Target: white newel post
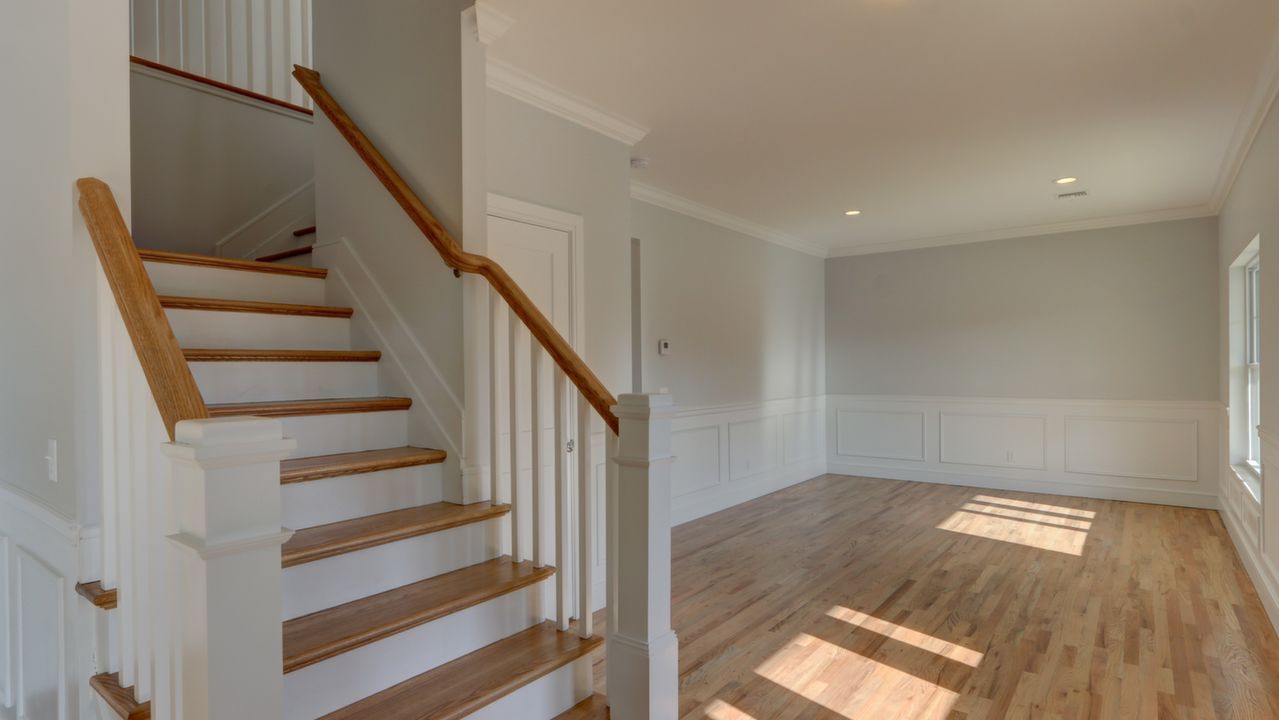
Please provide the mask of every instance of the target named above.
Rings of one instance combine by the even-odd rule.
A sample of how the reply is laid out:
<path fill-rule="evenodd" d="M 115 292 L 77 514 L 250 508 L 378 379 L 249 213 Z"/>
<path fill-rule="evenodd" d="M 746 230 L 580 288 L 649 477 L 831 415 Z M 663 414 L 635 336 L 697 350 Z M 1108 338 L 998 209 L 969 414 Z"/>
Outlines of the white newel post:
<path fill-rule="evenodd" d="M 612 528 L 607 567 L 611 592 L 607 648 L 608 698 L 612 716 L 618 720 L 658 720 L 677 717 L 678 695 L 678 640 L 671 626 L 671 528 L 670 517 L 671 429 L 674 407 L 669 394 L 624 394 L 613 409 L 619 420 L 616 482 L 610 484 L 608 523 Z"/>
<path fill-rule="evenodd" d="M 179 422 L 174 441 L 164 447 L 172 467 L 173 496 L 178 532 L 170 537 L 174 545 L 174 653 L 179 715 L 182 720 L 219 720 L 223 718 L 277 718 L 282 716 L 281 546 L 293 532 L 281 528 L 279 463 L 297 444 L 283 437 L 279 419 L 243 417 Z"/>

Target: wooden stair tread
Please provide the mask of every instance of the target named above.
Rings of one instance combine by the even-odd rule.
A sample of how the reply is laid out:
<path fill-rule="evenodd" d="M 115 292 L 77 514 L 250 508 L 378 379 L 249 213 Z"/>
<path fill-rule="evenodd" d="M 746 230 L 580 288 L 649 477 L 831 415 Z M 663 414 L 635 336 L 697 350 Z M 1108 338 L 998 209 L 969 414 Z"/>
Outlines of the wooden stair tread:
<path fill-rule="evenodd" d="M 559 632 L 551 622 L 545 622 L 426 672 L 325 716 L 322 720 L 457 720 L 594 651 L 603 641 L 597 636 L 583 640 L 575 634 Z"/>
<path fill-rule="evenodd" d="M 381 351 L 283 349 L 231 349 L 196 348 L 182 350 L 187 362 L 373 362 L 380 360 Z"/>
<path fill-rule="evenodd" d="M 282 546 L 282 563 L 285 568 L 408 538 L 432 533 L 501 516 L 509 512 L 509 505 L 484 502 L 465 505 L 442 502 L 387 512 L 299 530 Z"/>
<path fill-rule="evenodd" d="M 507 556 L 498 558 L 360 599 L 285 622 L 283 631 L 284 672 L 288 673 L 531 585 L 553 575 L 554 567 L 535 568 L 530 560 L 516 564 Z"/>
<path fill-rule="evenodd" d="M 135 699 L 132 687 L 126 688 L 120 686 L 118 673 L 104 673 L 92 677 L 89 681 L 90 686 L 106 703 L 111 709 L 126 720 L 149 720 L 151 716 L 149 703 L 138 703 Z"/>
<path fill-rule="evenodd" d="M 307 235 L 316 233 L 317 229 L 318 228 L 314 225 L 301 228 L 293 231 L 293 237 L 301 237 Z"/>
<path fill-rule="evenodd" d="M 166 251 L 138 249 L 138 253 L 143 261 L 197 266 L 246 271 L 318 278 L 322 279 L 327 277 L 327 269 L 292 265 L 273 264 L 252 260 L 243 260 Z"/>
<path fill-rule="evenodd" d="M 605 695 L 595 692 L 592 696 L 582 701 L 573 707 L 557 716 L 554 720 L 607 720 L 610 716 L 610 712 Z"/>
<path fill-rule="evenodd" d="M 353 314 L 353 308 L 240 300 L 171 296 L 161 295 L 159 298 L 161 306 L 168 309 L 179 309 L 288 315 L 345 318 L 350 318 Z"/>
<path fill-rule="evenodd" d="M 313 246 L 307 245 L 303 246 L 261 256 L 255 259 L 258 262 L 272 262 L 310 254 L 313 252 Z"/>
<path fill-rule="evenodd" d="M 286 484 L 309 481 L 332 477 L 363 474 L 385 470 L 441 463 L 446 459 L 447 453 L 440 450 L 412 447 L 395 448 L 286 459 L 280 463 L 281 484 Z"/>
<path fill-rule="evenodd" d="M 78 594 L 88 600 L 97 607 L 104 609 L 113 609 L 117 607 L 117 589 L 105 589 L 100 581 L 94 581 L 89 583 L 78 583 L 75 589 Z"/>
<path fill-rule="evenodd" d="M 248 416 L 283 417 L 407 410 L 413 402 L 408 398 L 386 397 L 368 397 L 366 398 L 346 398 L 211 404 L 207 406 L 209 417 Z"/>

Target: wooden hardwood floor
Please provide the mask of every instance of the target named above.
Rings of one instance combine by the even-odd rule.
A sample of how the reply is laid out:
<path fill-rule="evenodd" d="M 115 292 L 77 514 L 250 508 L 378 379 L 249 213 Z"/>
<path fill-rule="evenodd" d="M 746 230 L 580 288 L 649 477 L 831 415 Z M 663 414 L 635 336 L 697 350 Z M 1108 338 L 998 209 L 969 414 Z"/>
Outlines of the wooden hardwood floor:
<path fill-rule="evenodd" d="M 680 639 L 681 717 L 721 720 L 810 718 L 975 720 L 1013 718 L 1279 718 L 1279 644 L 1216 512 L 1211 511 L 828 475 L 674 529 L 674 625 Z"/>

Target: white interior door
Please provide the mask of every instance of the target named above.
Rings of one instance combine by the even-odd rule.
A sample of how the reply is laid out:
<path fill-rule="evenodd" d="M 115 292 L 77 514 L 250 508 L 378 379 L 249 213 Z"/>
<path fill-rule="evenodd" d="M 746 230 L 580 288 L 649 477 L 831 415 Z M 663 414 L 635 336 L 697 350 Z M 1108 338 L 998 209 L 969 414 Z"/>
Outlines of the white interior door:
<path fill-rule="evenodd" d="M 491 213 L 488 220 L 488 254 L 506 270 L 571 345 L 576 345 L 573 289 L 573 231 L 541 224 L 534 219 L 516 219 Z M 521 409 L 515 424 L 518 432 L 520 496 L 517 501 L 524 546 L 531 551 L 531 493 L 533 412 L 531 406 L 531 336 L 521 324 L 515 349 L 515 388 Z M 551 524 L 554 513 L 554 456 L 553 361 L 544 355 L 539 382 L 541 445 L 543 529 L 541 540 L 548 559 L 553 554 L 554 532 Z M 509 398 L 506 383 L 498 383 L 498 427 L 504 429 L 499 445 L 502 469 L 510 469 Z M 508 338 L 500 332 L 493 356 L 498 368 L 509 369 Z M 509 470 L 504 470 L 503 483 L 509 482 Z M 521 322 L 512 316 L 511 322 Z"/>

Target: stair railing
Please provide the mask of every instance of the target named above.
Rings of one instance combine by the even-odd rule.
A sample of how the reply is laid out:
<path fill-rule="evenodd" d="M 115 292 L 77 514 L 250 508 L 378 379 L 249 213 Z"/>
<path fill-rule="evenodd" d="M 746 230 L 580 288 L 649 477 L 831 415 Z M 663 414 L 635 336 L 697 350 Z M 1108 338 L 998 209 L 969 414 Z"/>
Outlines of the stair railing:
<path fill-rule="evenodd" d="M 116 602 L 102 617 L 93 687 L 133 718 L 144 706 L 156 720 L 203 720 L 233 717 L 279 717 L 282 700 L 282 637 L 260 629 L 280 625 L 280 545 L 292 534 L 280 529 L 279 462 L 295 444 L 283 438 L 279 420 L 258 418 L 211 418 L 110 188 L 98 178 L 77 180 L 80 213 L 99 259 L 97 312 L 101 439 L 102 547 L 98 577 L 81 577 L 82 584 L 98 580 L 105 590 L 115 590 Z"/>
<path fill-rule="evenodd" d="M 489 407 L 465 409 L 488 414 L 490 428 L 489 499 L 510 504 L 510 555 L 515 562 L 530 560 L 536 565 L 557 564 L 554 617 L 561 630 L 570 630 L 573 615 L 582 638 L 594 634 L 591 603 L 595 515 L 594 470 L 590 416 L 592 409 L 605 424 L 605 504 L 608 634 L 608 701 L 615 719 L 675 717 L 677 708 L 677 639 L 670 626 L 670 435 L 673 407 L 668 395 L 623 395 L 620 403 L 501 265 L 487 257 L 465 251 L 324 86 L 317 71 L 296 65 L 292 74 L 313 101 L 437 251 L 444 263 L 456 272 L 481 276 L 489 283 Z M 530 488 L 521 487 L 520 419 L 532 419 Z M 553 427 L 553 478 L 543 477 L 544 419 L 549 408 Z M 576 458 L 576 527 L 572 527 L 569 447 Z M 553 481 L 553 512 L 544 510 L 544 486 Z M 570 410 L 569 382 L 577 390 L 575 426 Z M 503 473 L 501 445 L 503 434 L 509 435 L 509 452 Z M 553 550 L 543 541 L 548 522 L 553 530 Z M 527 404 L 517 390 L 524 382 L 529 391 Z M 546 383 L 546 357 L 552 361 L 551 382 Z M 518 352 L 528 337 L 528 361 Z M 505 346 L 506 363 L 498 363 L 497 351 Z"/>

